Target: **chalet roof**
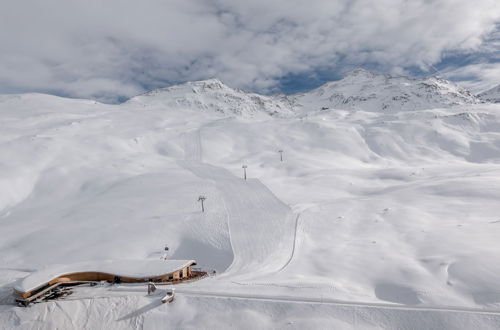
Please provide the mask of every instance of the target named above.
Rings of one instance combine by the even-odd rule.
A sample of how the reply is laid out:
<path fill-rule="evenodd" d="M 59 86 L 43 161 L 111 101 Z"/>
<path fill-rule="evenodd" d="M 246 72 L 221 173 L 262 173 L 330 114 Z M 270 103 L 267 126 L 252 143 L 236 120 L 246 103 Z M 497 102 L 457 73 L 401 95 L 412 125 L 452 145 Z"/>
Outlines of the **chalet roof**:
<path fill-rule="evenodd" d="M 46 284 L 50 281 L 61 276 L 75 273 L 86 272 L 96 272 L 110 274 L 121 277 L 142 278 L 157 277 L 172 273 L 190 265 L 196 264 L 195 260 L 106 260 L 102 261 L 88 261 L 71 264 L 58 264 L 47 267 L 37 271 L 18 281 L 14 288 L 19 292 L 28 292 Z"/>

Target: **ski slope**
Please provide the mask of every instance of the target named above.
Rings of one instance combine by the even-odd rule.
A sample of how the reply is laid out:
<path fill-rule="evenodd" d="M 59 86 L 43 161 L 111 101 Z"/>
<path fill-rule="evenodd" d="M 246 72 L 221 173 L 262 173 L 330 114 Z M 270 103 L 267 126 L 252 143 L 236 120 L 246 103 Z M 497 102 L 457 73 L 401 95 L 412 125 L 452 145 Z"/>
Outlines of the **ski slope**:
<path fill-rule="evenodd" d="M 488 330 L 497 328 L 500 316 L 496 312 L 435 309 L 422 309 L 403 307 L 361 305 L 286 299 L 247 296 L 243 297 L 209 296 L 201 294 L 177 294 L 174 304 L 162 304 L 158 301 L 160 296 L 146 296 L 142 293 L 129 291 L 126 297 L 106 297 L 52 302 L 34 305 L 28 309 L 6 310 L 5 305 L 0 305 L 0 314 L 6 328 L 14 328 L 29 329 L 33 327 L 47 329 L 56 327 L 71 328 L 83 328 L 96 326 L 108 329 L 139 328 L 199 328 L 232 327 L 240 329 L 277 328 L 302 329 L 306 327 L 350 329 L 400 329 L 431 328 L 468 329 L 479 328 Z M 37 315 L 59 315 L 56 319 L 47 317 L 37 318 Z"/>
<path fill-rule="evenodd" d="M 185 135 L 185 161 L 179 161 L 180 166 L 190 171 L 201 179 L 213 182 L 222 196 L 222 202 L 228 224 L 231 243 L 234 259 L 231 265 L 224 275 L 235 274 L 262 273 L 275 271 L 283 264 L 288 253 L 293 249 L 294 233 L 293 215 L 290 208 L 281 201 L 257 179 L 244 180 L 235 176 L 225 169 L 202 163 L 202 135 L 199 130 Z"/>
<path fill-rule="evenodd" d="M 234 259 L 227 273 L 232 274 L 245 274 L 257 272 L 271 272 L 279 268 L 285 261 L 293 246 L 293 215 L 290 208 L 277 199 L 262 183 L 255 179 L 244 180 L 240 178 L 236 178 L 228 171 L 204 164 L 185 163 L 181 164 L 201 178 L 213 181 L 223 197 L 224 208 L 227 214 L 231 244 L 234 255 Z"/>
<path fill-rule="evenodd" d="M 271 96 L 256 100 L 220 85 L 205 89 L 203 83 L 195 86 L 198 95 L 193 99 L 187 86 L 174 90 L 177 102 L 171 99 L 172 90 L 160 91 L 120 105 L 107 105 L 85 100 L 71 100 L 39 94 L 0 96 L 0 231 L 0 324 L 20 328 L 88 327 L 133 328 L 163 325 L 175 328 L 203 327 L 276 328 L 286 327 L 414 329 L 416 324 L 429 328 L 454 329 L 458 327 L 498 329 L 500 304 L 497 255 L 499 234 L 498 197 L 500 190 L 500 107 L 494 104 L 476 104 L 475 99 L 457 106 L 446 85 L 433 107 L 414 111 L 410 104 L 403 110 L 392 104 L 390 111 L 354 108 L 321 110 L 322 99 L 295 109 L 294 101 L 278 103 L 287 110 L 273 115 L 277 103 Z M 13 306 L 11 293 L 16 281 L 48 265 L 105 260 L 159 259 L 166 254 L 173 259 L 194 259 L 204 268 L 218 270 L 215 277 L 179 286 L 177 303 L 163 307 L 140 286 L 75 290 L 74 296 L 24 309 Z M 200 195 L 206 196 L 204 213 L 197 200 Z M 243 164 L 248 165 L 248 180 L 243 180 Z M 384 87 L 376 84 L 370 88 L 384 94 Z M 224 102 L 224 94 L 236 96 L 231 102 Z M 283 150 L 284 162 L 280 161 L 278 150 Z M 386 94 L 380 100 L 392 100 Z"/>

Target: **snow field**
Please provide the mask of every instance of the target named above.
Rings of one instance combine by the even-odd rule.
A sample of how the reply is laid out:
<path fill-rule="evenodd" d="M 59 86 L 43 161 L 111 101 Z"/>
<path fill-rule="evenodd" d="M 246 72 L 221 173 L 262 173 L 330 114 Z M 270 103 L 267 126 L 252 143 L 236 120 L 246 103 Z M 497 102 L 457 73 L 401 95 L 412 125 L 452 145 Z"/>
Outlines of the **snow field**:
<path fill-rule="evenodd" d="M 498 328 L 497 310 L 500 302 L 496 259 L 500 229 L 497 201 L 500 169 L 500 114 L 498 105 L 473 105 L 388 113 L 369 111 L 319 110 L 319 102 L 297 117 L 256 115 L 259 107 L 241 105 L 243 115 L 229 118 L 238 103 L 224 102 L 224 95 L 231 92 L 224 89 L 214 104 L 208 96 L 170 106 L 171 98 L 160 94 L 117 105 L 106 105 L 84 100 L 69 100 L 42 95 L 0 96 L 0 188 L 0 286 L 0 318 L 7 327 L 30 328 L 36 321 L 42 327 L 94 327 L 102 324 L 109 328 L 167 326 L 176 327 L 208 327 L 222 323 L 228 327 L 297 328 L 313 325 L 317 327 L 414 329 L 416 323 L 426 328 Z M 47 264 L 106 259 L 157 259 L 168 245 L 172 259 L 195 259 L 204 267 L 218 269 L 219 276 L 179 287 L 177 304 L 159 307 L 152 299 L 132 293 L 108 298 L 50 302 L 23 309 L 7 305 L 14 281 Z M 201 213 L 197 197 L 205 194 L 206 213 Z M 248 165 L 248 181 L 242 179 L 242 164 Z M 279 162 L 279 149 L 283 149 L 284 162 Z M 178 96 L 180 100 L 188 94 L 184 90 Z"/>

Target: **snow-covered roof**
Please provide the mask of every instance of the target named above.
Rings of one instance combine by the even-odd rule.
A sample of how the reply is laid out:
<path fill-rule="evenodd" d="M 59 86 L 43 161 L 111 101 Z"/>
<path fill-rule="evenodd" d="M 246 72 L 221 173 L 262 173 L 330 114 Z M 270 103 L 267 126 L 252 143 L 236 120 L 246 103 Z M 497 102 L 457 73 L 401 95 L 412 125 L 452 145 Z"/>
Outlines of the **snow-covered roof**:
<path fill-rule="evenodd" d="M 35 289 L 58 277 L 74 273 L 85 272 L 96 272 L 110 274 L 122 277 L 141 278 L 156 277 L 171 273 L 196 263 L 194 260 L 106 260 L 104 261 L 89 261 L 70 264 L 57 264 L 44 268 L 33 273 L 20 281 L 16 284 L 15 289 L 20 292 L 27 292 Z"/>

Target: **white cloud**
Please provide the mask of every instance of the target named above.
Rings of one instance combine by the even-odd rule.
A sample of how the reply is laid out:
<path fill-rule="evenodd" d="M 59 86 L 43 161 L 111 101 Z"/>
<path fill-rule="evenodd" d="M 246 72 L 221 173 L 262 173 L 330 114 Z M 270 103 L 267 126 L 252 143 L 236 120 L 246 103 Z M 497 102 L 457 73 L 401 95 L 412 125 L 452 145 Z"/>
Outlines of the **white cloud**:
<path fill-rule="evenodd" d="M 500 67 L 499 63 L 480 63 L 476 64 L 472 64 L 457 68 L 451 71 L 445 72 L 444 77 L 451 80 L 455 81 L 463 87 L 468 89 L 476 93 L 482 92 L 490 89 L 500 84 Z"/>
<path fill-rule="evenodd" d="M 0 13 L 0 91 L 49 91 L 80 97 L 93 97 L 109 101 L 117 96 L 132 96 L 145 88 L 162 86 L 168 82 L 201 79 L 216 76 L 232 86 L 262 91 L 271 90 L 282 76 L 313 71 L 318 68 L 335 68 L 347 62 L 353 65 L 373 63 L 394 72 L 400 72 L 411 66 L 423 66 L 440 61 L 444 53 L 451 52 L 473 51 L 484 47 L 483 40 L 495 27 L 500 18 L 500 2 L 496 0 L 461 1 L 457 0 L 308 0 L 259 0 L 247 1 L 221 0 L 205 1 L 199 0 L 95 1 L 20 0 L 3 3 Z"/>

